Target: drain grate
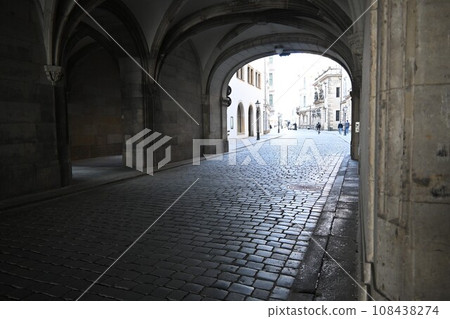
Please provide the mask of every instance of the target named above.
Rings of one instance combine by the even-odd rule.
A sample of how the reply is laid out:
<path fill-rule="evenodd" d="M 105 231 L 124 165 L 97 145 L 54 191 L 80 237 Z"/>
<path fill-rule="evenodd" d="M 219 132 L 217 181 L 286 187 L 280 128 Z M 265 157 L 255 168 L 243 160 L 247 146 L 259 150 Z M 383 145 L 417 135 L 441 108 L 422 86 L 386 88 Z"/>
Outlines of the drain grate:
<path fill-rule="evenodd" d="M 304 191 L 321 191 L 323 187 L 321 185 L 313 184 L 291 184 L 286 187 L 291 190 Z"/>

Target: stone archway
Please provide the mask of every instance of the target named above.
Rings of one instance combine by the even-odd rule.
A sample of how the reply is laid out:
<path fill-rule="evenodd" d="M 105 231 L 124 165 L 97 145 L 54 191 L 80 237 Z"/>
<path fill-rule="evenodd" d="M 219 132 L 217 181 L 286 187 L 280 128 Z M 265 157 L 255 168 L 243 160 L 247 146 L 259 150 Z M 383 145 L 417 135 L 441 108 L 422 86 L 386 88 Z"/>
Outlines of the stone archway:
<path fill-rule="evenodd" d="M 105 49 L 98 48 L 92 52 L 89 52 L 83 59 L 79 60 L 68 75 L 67 82 L 67 93 L 68 114 L 71 160 L 76 160 L 116 155 L 121 155 L 124 146 L 122 114 L 122 101 L 120 71 L 116 60 Z"/>
<path fill-rule="evenodd" d="M 56 89 L 55 105 L 57 117 L 57 126 L 58 152 L 62 169 L 62 186 L 72 183 L 72 159 L 88 158 L 112 155 L 124 156 L 125 148 L 125 140 L 147 127 L 153 124 L 150 81 L 141 68 L 147 69 L 148 47 L 139 24 L 131 11 L 120 0 L 112 0 L 106 2 L 100 1 L 89 8 L 90 15 L 120 44 L 124 50 L 120 48 L 103 32 L 94 26 L 90 17 L 85 16 L 81 10 L 68 10 L 68 18 L 59 22 L 59 32 L 55 34 L 54 45 L 49 47 L 52 63 L 61 65 L 65 76 Z M 128 54 L 133 56 L 138 65 L 129 58 Z"/>

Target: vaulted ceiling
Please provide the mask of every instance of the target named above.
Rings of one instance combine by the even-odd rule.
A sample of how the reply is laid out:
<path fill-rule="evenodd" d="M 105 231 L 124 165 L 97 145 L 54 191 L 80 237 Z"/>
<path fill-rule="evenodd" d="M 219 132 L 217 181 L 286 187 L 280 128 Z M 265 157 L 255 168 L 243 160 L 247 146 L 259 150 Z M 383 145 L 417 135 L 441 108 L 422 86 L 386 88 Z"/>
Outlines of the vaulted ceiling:
<path fill-rule="evenodd" d="M 210 81 L 215 72 L 231 74 L 238 67 L 256 58 L 274 54 L 276 46 L 283 47 L 285 53 L 306 52 L 322 54 L 339 62 L 353 75 L 359 71 L 356 43 L 361 42 L 362 27 L 357 18 L 365 11 L 364 1 L 344 0 L 285 0 L 279 1 L 261 0 L 78 0 L 36 0 L 39 4 L 43 23 L 47 28 L 44 35 L 48 51 L 49 64 L 60 64 L 65 51 L 70 47 L 70 56 L 79 53 L 94 42 L 98 42 L 105 32 L 85 13 L 89 12 L 97 22 L 134 56 L 140 56 L 142 62 L 156 78 L 167 56 L 171 54 L 178 46 L 188 43 L 195 51 L 206 82 Z M 117 44 L 106 36 L 101 42 L 105 45 L 116 49 L 120 55 Z"/>

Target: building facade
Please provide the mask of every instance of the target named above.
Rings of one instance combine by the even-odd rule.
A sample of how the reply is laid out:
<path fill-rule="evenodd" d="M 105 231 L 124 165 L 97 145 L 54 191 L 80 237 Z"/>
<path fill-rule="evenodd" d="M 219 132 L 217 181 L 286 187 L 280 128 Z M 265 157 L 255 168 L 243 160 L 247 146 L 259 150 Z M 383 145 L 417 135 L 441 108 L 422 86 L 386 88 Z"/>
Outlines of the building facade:
<path fill-rule="evenodd" d="M 269 59 L 260 59 L 254 61 L 239 68 L 229 83 L 231 103 L 227 110 L 228 138 L 246 138 L 270 133 L 270 120 L 273 114 L 273 100 L 269 94 L 270 90 L 269 82 L 267 72 L 268 63 Z"/>
<path fill-rule="evenodd" d="M 305 128 L 309 128 L 314 127 L 317 123 L 321 124 L 322 130 L 337 130 L 339 123 L 345 124 L 346 120 L 351 124 L 351 89 L 350 80 L 348 74 L 339 67 L 330 67 L 320 73 L 309 86 L 307 83 L 307 77 L 304 78 L 303 88 L 300 89 L 301 98 L 304 102 L 297 109 L 297 113 L 299 117 L 299 126 Z"/>

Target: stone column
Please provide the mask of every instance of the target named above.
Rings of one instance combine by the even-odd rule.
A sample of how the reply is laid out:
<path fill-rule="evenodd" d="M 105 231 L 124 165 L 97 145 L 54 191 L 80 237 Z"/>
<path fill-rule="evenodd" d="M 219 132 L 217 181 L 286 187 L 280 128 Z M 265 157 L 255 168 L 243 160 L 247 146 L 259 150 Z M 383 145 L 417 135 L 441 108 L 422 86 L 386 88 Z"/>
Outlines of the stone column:
<path fill-rule="evenodd" d="M 71 184 L 72 175 L 72 171 L 70 155 L 70 147 L 68 127 L 68 118 L 66 94 L 65 86 L 62 80 L 64 75 L 62 67 L 53 65 L 45 65 L 44 68 L 48 80 L 51 82 L 53 91 L 53 100 L 55 115 L 56 130 L 57 144 L 58 158 L 60 169 L 61 187 Z"/>
<path fill-rule="evenodd" d="M 450 26 L 447 14 L 450 10 L 450 2 L 443 0 L 424 1 L 406 0 L 393 1 L 379 0 L 376 18 L 371 21 L 371 28 L 377 35 L 376 41 L 370 41 L 371 58 L 367 67 L 376 75 L 366 77 L 370 82 L 365 93 L 371 95 L 373 88 L 377 87 L 375 101 L 371 97 L 363 107 L 369 107 L 364 116 L 370 130 L 363 136 L 367 144 L 363 159 L 365 167 L 362 175 L 363 195 L 367 204 L 362 204 L 367 256 L 366 261 L 372 264 L 370 283 L 374 297 L 395 300 L 447 300 L 449 295 L 446 287 L 450 286 L 450 278 L 448 274 L 450 233 L 447 228 L 450 223 L 450 132 L 450 117 L 449 104 L 450 80 L 448 68 L 448 58 L 450 51 L 448 41 Z M 376 69 L 371 68 L 376 61 Z"/>

